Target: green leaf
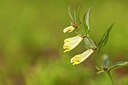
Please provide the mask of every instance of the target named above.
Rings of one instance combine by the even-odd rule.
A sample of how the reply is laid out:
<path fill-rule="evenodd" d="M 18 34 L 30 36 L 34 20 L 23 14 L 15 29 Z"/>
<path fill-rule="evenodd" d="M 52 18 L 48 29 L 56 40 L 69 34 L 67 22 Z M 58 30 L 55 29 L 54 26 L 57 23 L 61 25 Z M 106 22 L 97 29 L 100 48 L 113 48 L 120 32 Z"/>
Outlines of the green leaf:
<path fill-rule="evenodd" d="M 83 19 L 83 25 L 86 33 L 87 35 L 90 31 L 90 12 L 91 8 L 89 8 L 87 12 L 84 14 Z"/>
<path fill-rule="evenodd" d="M 86 19 L 85 21 L 86 14 L 86 12 L 83 17 L 83 29 L 86 34 L 88 34 L 89 30 L 86 24 Z"/>
<path fill-rule="evenodd" d="M 78 8 L 77 12 L 75 9 L 74 12 L 74 18 L 75 22 L 79 25 L 81 24 L 79 16 L 79 12 L 80 8 Z"/>
<path fill-rule="evenodd" d="M 110 70 L 123 67 L 128 66 L 128 61 L 124 62 L 126 61 L 121 61 L 123 62 L 119 62 L 115 64 L 110 67 Z"/>
<path fill-rule="evenodd" d="M 74 21 L 74 19 L 72 15 L 70 7 L 68 7 L 68 10 L 69 16 L 72 22 Z"/>
<path fill-rule="evenodd" d="M 76 10 L 74 10 L 74 19 L 76 22 L 77 17 Z"/>
<path fill-rule="evenodd" d="M 86 21 L 86 24 L 88 28 L 89 31 L 90 29 L 90 12 L 91 8 L 89 8 L 86 14 L 86 19 L 85 17 Z"/>
<path fill-rule="evenodd" d="M 98 44 L 99 49 L 104 46 L 105 46 L 108 40 L 109 36 L 111 30 L 114 25 L 113 23 L 107 30 L 102 37 Z"/>
<path fill-rule="evenodd" d="M 79 6 L 76 12 L 76 21 L 78 24 L 79 26 L 81 23 L 79 16 L 80 7 Z"/>

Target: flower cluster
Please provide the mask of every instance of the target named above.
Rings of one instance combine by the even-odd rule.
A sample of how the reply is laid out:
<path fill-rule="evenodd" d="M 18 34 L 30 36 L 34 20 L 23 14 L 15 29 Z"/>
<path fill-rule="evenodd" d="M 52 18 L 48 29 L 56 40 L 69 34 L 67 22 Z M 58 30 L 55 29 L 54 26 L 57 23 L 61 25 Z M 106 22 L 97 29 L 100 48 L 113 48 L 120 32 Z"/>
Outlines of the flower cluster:
<path fill-rule="evenodd" d="M 78 16 L 78 13 L 75 14 L 76 16 L 75 15 L 73 19 L 71 12 L 69 10 L 69 14 L 71 19 L 71 26 L 66 27 L 63 31 L 64 33 L 68 33 L 72 32 L 76 29 L 78 29 L 77 35 L 73 37 L 65 39 L 64 41 L 63 50 L 64 48 L 64 53 L 70 51 L 76 47 L 81 41 L 84 41 L 85 43 L 86 48 L 87 46 L 87 50 L 81 54 L 75 55 L 73 58 L 72 57 L 70 62 L 74 65 L 78 64 L 82 62 L 88 58 L 97 48 L 95 44 L 91 38 L 90 39 L 89 32 L 91 31 L 90 29 L 89 22 L 89 18 L 90 8 L 86 14 L 85 14 L 83 18 L 84 20 L 81 22 Z"/>
<path fill-rule="evenodd" d="M 65 33 L 70 33 L 74 31 L 75 31 L 75 32 L 77 35 L 73 37 L 65 39 L 64 41 L 63 50 L 64 48 L 64 53 L 67 52 L 71 51 L 73 49 L 79 44 L 80 44 L 81 41 L 84 41 L 86 49 L 87 49 L 86 51 L 80 54 L 76 55 L 73 58 L 72 57 L 70 62 L 74 65 L 78 64 L 82 62 L 87 59 L 90 55 L 105 46 L 108 40 L 109 35 L 111 30 L 114 25 L 114 24 L 111 25 L 103 35 L 100 41 L 96 44 L 94 42 L 90 37 L 90 32 L 93 30 L 90 25 L 90 9 L 88 9 L 88 10 L 84 15 L 82 21 L 79 17 L 79 8 L 77 12 L 75 10 L 73 13 L 70 11 L 70 7 L 69 9 L 69 14 L 71 21 L 71 25 L 67 27 L 62 31 Z"/>

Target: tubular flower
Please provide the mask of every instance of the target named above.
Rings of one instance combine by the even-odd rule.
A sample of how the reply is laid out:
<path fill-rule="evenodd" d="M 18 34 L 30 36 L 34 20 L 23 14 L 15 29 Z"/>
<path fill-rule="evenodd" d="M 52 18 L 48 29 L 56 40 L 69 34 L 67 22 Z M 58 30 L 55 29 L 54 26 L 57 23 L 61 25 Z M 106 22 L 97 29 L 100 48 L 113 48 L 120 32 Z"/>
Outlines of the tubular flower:
<path fill-rule="evenodd" d="M 68 33 L 72 32 L 75 28 L 72 26 L 68 26 L 70 27 L 66 27 L 63 31 L 64 33 Z"/>
<path fill-rule="evenodd" d="M 65 50 L 64 53 L 69 51 L 75 48 L 83 39 L 84 38 L 80 36 L 76 36 L 74 37 L 68 38 L 64 40 L 63 50 L 64 49 Z"/>
<path fill-rule="evenodd" d="M 72 58 L 71 59 L 71 63 L 73 63 L 73 65 L 79 64 L 80 63 L 87 59 L 94 51 L 93 49 L 89 49 L 87 50 L 81 54 L 76 55 Z"/>

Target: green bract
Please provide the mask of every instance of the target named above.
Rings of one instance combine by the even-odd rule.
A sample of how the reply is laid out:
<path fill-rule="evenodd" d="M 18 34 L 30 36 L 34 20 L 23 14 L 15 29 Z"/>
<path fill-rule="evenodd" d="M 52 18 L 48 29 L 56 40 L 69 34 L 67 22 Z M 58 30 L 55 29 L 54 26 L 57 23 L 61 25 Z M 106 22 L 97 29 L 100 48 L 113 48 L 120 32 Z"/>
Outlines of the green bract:
<path fill-rule="evenodd" d="M 86 45 L 87 49 L 97 49 L 97 48 L 93 40 L 88 36 L 87 35 L 84 39 L 85 47 Z"/>

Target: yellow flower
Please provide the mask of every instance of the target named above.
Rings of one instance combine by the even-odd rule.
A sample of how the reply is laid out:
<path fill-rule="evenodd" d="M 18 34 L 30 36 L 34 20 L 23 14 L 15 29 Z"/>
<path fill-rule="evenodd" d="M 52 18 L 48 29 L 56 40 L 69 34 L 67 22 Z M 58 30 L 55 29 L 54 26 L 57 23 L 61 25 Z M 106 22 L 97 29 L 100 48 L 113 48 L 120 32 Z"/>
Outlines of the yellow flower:
<path fill-rule="evenodd" d="M 64 43 L 63 48 L 65 51 L 63 52 L 67 52 L 75 48 L 83 39 L 81 36 L 76 36 L 74 37 L 68 38 L 64 40 Z"/>
<path fill-rule="evenodd" d="M 87 59 L 94 51 L 93 49 L 89 49 L 87 50 L 81 54 L 76 55 L 72 58 L 71 59 L 71 63 L 73 63 L 73 65 L 79 64 L 80 63 Z"/>
<path fill-rule="evenodd" d="M 70 27 L 66 27 L 63 31 L 64 33 L 68 33 L 72 32 L 75 28 L 72 26 L 68 26 Z"/>

